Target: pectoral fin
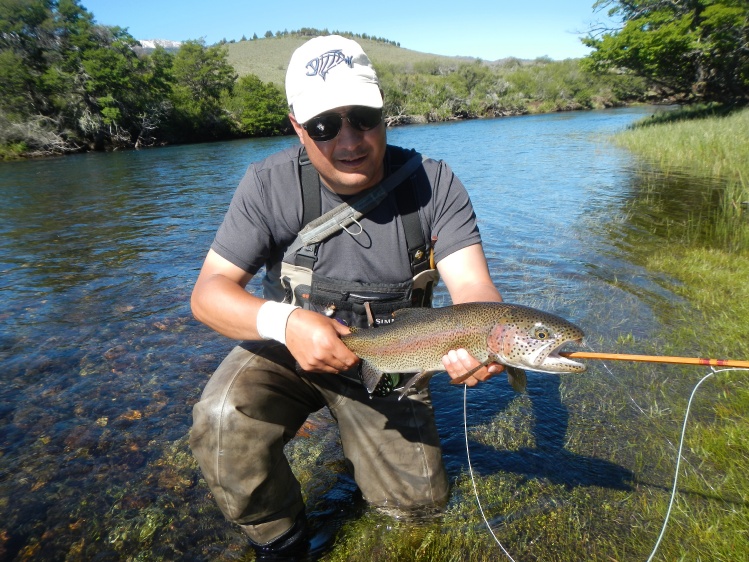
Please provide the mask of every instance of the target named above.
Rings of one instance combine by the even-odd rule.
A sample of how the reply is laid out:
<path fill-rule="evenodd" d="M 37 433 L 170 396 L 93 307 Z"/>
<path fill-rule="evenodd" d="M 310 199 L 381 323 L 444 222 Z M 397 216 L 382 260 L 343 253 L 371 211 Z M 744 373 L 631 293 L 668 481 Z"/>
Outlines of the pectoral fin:
<path fill-rule="evenodd" d="M 400 400 L 409 393 L 410 393 L 412 389 L 416 392 L 419 392 L 427 386 L 429 381 L 434 374 L 441 371 L 424 371 L 410 378 L 402 388 L 398 389 L 399 393 L 398 401 Z"/>
<path fill-rule="evenodd" d="M 514 367 L 506 366 L 505 369 L 507 373 L 508 381 L 511 386 L 516 392 L 520 393 L 525 392 L 527 385 L 527 377 L 525 371 L 522 369 Z"/>

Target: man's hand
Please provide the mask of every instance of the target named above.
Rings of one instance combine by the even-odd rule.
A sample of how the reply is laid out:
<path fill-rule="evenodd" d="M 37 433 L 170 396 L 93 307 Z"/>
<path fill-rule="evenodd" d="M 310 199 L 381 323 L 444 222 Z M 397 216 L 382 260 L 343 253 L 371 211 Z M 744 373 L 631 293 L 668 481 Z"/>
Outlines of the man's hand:
<path fill-rule="evenodd" d="M 349 350 L 341 340 L 340 336 L 350 333 L 349 329 L 338 322 L 318 313 L 302 309 L 297 309 L 289 316 L 286 327 L 286 346 L 304 371 L 331 373 L 338 373 L 352 368 L 359 362 L 359 358 Z"/>
<path fill-rule="evenodd" d="M 446 371 L 452 379 L 458 378 L 481 364 L 481 363 L 472 356 L 464 349 L 452 350 L 442 357 L 442 361 Z M 462 383 L 472 387 L 481 382 L 487 381 L 495 375 L 503 371 L 504 366 L 496 363 L 492 363 L 478 370 Z"/>

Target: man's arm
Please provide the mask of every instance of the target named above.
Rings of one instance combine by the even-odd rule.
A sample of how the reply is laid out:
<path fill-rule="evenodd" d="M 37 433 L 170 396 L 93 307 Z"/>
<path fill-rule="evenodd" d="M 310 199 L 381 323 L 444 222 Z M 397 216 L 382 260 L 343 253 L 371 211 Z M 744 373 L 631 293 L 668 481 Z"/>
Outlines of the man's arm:
<path fill-rule="evenodd" d="M 211 249 L 204 262 L 192 293 L 191 306 L 195 318 L 225 336 L 239 340 L 261 340 L 257 327 L 258 310 L 266 301 L 247 292 L 244 287 L 253 278 L 250 274 L 230 262 Z M 303 370 L 334 373 L 351 368 L 358 362 L 358 358 L 341 342 L 340 335 L 349 333 L 348 329 L 336 321 L 317 313 L 301 309 L 295 309 L 288 318 L 285 334 L 287 347 Z"/>
<path fill-rule="evenodd" d="M 468 302 L 502 302 L 502 297 L 491 279 L 486 260 L 481 244 L 475 244 L 457 251 L 447 256 L 437 264 L 437 268 L 450 294 L 453 304 Z"/>
<path fill-rule="evenodd" d="M 483 249 L 480 244 L 475 244 L 454 252 L 443 259 L 437 264 L 437 268 L 450 294 L 453 304 L 469 302 L 502 302 L 502 297 L 491 279 Z M 457 378 L 476 366 L 480 363 L 464 349 L 450 350 L 443 358 L 443 365 L 451 378 Z M 474 386 L 480 381 L 485 381 L 503 370 L 502 365 L 493 364 L 481 369 L 464 382 L 469 386 Z"/>

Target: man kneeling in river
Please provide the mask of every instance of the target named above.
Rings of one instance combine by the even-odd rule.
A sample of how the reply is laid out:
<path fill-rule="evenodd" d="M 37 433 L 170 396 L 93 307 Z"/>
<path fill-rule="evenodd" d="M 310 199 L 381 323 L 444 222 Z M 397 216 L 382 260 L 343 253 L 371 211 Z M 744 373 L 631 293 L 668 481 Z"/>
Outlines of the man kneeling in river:
<path fill-rule="evenodd" d="M 311 413 L 327 406 L 339 425 L 343 452 L 364 498 L 373 505 L 401 510 L 442 509 L 448 497 L 448 485 L 428 387 L 399 401 L 390 375 L 371 396 L 360 382 L 357 357 L 339 339 L 352 327 L 367 329 L 390 320 L 394 309 L 430 305 L 433 286 L 441 276 L 454 303 L 502 300 L 491 280 L 471 203 L 463 185 L 444 162 L 424 159 L 414 151 L 387 145 L 382 95 L 372 63 L 356 42 L 336 35 L 312 39 L 293 52 L 285 78 L 291 122 L 302 144 L 253 163 L 242 178 L 200 272 L 191 298 L 194 317 L 227 337 L 242 341 L 217 368 L 195 407 L 190 444 L 216 500 L 227 519 L 243 526 L 259 559 L 303 558 L 308 548 L 306 519 L 301 490 L 282 451 Z M 304 226 L 339 206 L 346 211 L 358 196 L 370 196 L 374 202 L 362 217 L 311 242 L 297 237 Z M 480 363 L 463 349 L 449 351 L 442 360 L 446 371 L 454 379 Z M 244 287 L 264 265 L 264 299 L 247 292 Z M 473 386 L 503 369 L 494 363 L 478 370 L 464 383 Z"/>

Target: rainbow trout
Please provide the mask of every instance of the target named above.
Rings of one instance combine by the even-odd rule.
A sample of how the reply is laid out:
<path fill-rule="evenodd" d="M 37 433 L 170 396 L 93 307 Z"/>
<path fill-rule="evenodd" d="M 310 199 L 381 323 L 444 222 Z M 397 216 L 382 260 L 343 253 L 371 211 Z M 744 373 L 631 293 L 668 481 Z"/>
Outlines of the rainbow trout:
<path fill-rule="evenodd" d="M 450 350 L 463 348 L 481 362 L 480 366 L 453 380 L 454 385 L 461 383 L 482 367 L 494 362 L 505 365 L 509 382 L 516 391 L 522 392 L 526 385 L 525 369 L 550 373 L 569 373 L 585 371 L 584 365 L 559 355 L 558 350 L 568 342 L 580 343 L 585 334 L 581 329 L 560 317 L 525 306 L 492 302 L 488 303 L 465 303 L 436 309 L 420 308 L 401 309 L 395 312 L 393 323 L 367 330 L 356 331 L 341 340 L 362 360 L 361 371 L 362 380 L 369 393 L 373 393 L 385 373 L 416 373 L 400 391 L 400 399 L 411 390 L 424 388 L 433 374 L 444 370 L 441 358 Z"/>

